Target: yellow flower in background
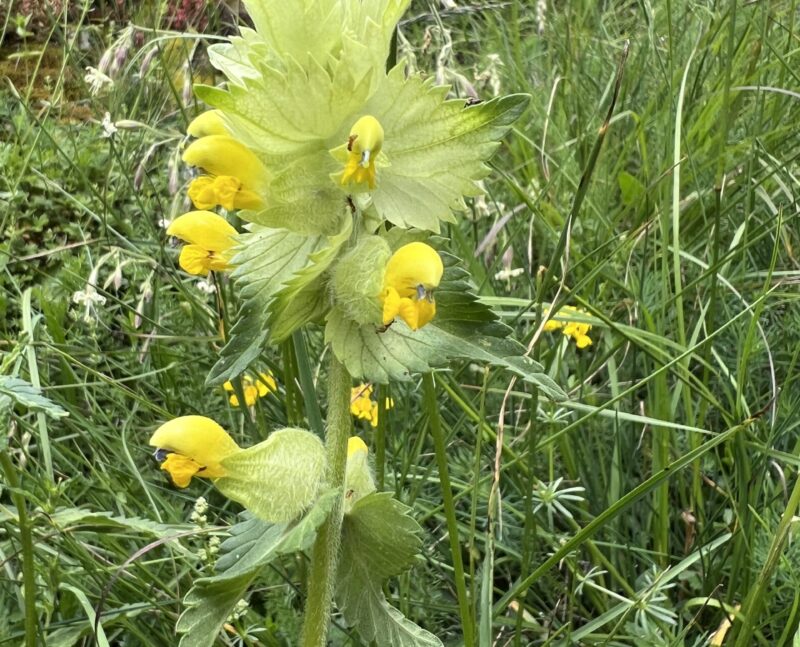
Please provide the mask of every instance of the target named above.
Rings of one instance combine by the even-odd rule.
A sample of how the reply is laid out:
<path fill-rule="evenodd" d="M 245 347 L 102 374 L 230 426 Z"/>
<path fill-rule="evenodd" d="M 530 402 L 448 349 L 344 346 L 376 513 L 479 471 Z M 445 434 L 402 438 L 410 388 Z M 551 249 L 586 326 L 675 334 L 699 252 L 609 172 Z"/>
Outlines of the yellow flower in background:
<path fill-rule="evenodd" d="M 198 209 L 208 209 L 219 204 L 228 210 L 237 209 L 256 209 L 264 204 L 263 198 L 269 179 L 269 173 L 258 157 L 249 149 L 233 138 L 225 134 L 208 134 L 193 142 L 183 153 L 183 162 L 201 168 L 208 174 L 192 180 L 187 194 Z M 210 124 L 202 124 L 194 130 L 198 132 L 216 131 L 218 127 L 225 128 L 222 124 L 214 125 L 214 118 L 209 118 Z"/>
<path fill-rule="evenodd" d="M 376 176 L 375 161 L 382 148 L 384 137 L 384 132 L 382 126 L 376 118 L 369 114 L 360 118 L 352 127 L 347 144 L 348 156 L 340 181 L 342 185 L 367 183 L 370 190 L 376 189 Z"/>
<path fill-rule="evenodd" d="M 544 332 L 552 332 L 560 330 L 564 336 L 571 337 L 575 342 L 578 349 L 582 349 L 591 345 L 592 341 L 588 334 L 592 327 L 591 324 L 569 320 L 569 316 L 582 315 L 586 314 L 584 310 L 569 306 L 563 306 L 557 314 L 567 320 L 564 321 L 550 319 L 545 323 Z"/>
<path fill-rule="evenodd" d="M 345 478 L 345 497 L 344 508 L 345 514 L 349 513 L 356 502 L 376 489 L 369 463 L 369 449 L 361 437 L 353 436 L 348 439 Z"/>
<path fill-rule="evenodd" d="M 240 448 L 221 426 L 212 420 L 202 416 L 191 415 L 177 418 L 163 424 L 150 438 L 149 444 L 157 448 L 155 457 L 161 461 L 161 469 L 167 471 L 176 487 L 187 488 L 194 476 L 214 479 L 224 477 L 227 473 L 220 463 L 223 459 L 239 451 Z"/>
<path fill-rule="evenodd" d="M 245 405 L 249 407 L 253 406 L 259 398 L 263 397 L 272 392 L 277 392 L 277 385 L 273 376 L 268 373 L 259 373 L 255 379 L 247 374 L 242 377 L 245 401 Z M 238 396 L 234 393 L 229 396 L 229 403 L 236 408 L 240 405 Z M 226 381 L 223 386 L 225 391 L 234 392 L 234 387 L 231 381 Z"/>
<path fill-rule="evenodd" d="M 377 427 L 378 422 L 379 410 L 378 403 L 372 399 L 373 391 L 373 386 L 366 384 L 361 384 L 351 389 L 351 399 L 350 410 L 352 415 L 358 419 L 362 419 L 368 421 L 372 427 Z M 385 405 L 386 410 L 393 408 L 395 402 L 390 398 L 386 398 Z"/>
<path fill-rule="evenodd" d="M 179 259 L 179 266 L 190 274 L 206 276 L 209 271 L 224 271 L 230 268 L 228 264 L 235 242 L 234 237 L 239 233 L 222 217 L 210 211 L 193 211 L 180 216 L 171 223 L 166 233 L 189 243 L 182 248 Z"/>
<path fill-rule="evenodd" d="M 416 330 L 430 322 L 435 315 L 436 309 L 432 291 L 438 286 L 443 274 L 443 265 L 440 255 L 426 243 L 414 242 L 403 246 L 394 253 L 387 263 L 384 277 L 382 297 L 383 307 L 383 322 L 386 326 L 399 316 L 412 330 Z"/>

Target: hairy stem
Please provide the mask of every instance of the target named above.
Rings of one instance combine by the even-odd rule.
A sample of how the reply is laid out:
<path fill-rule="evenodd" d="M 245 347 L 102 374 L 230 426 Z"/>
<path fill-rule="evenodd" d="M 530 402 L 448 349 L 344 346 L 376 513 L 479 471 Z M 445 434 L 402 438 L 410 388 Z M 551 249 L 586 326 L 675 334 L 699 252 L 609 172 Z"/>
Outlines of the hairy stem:
<path fill-rule="evenodd" d="M 325 647 L 338 562 L 343 512 L 342 498 L 340 497 L 325 523 L 321 526 L 313 547 L 309 572 L 309 582 L 301 644 L 304 647 Z M 327 481 L 331 487 L 343 489 L 345 476 L 347 445 L 351 427 L 349 408 L 351 383 L 351 376 L 331 351 L 328 380 L 328 404 L 326 438 L 326 450 L 328 462 Z"/>

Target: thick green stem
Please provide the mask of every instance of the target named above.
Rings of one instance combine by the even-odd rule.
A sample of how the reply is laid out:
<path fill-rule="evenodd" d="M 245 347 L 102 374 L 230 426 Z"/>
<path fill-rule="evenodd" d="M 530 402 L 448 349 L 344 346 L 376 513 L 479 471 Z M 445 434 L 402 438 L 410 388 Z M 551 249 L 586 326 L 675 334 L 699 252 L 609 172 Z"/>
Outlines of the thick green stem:
<path fill-rule="evenodd" d="M 423 376 L 423 382 L 425 405 L 428 415 L 430 428 L 433 438 L 445 513 L 448 531 L 460 617 L 462 623 L 465 647 L 472 647 L 474 643 L 474 629 L 466 586 L 466 581 L 461 552 L 453 495 L 449 477 L 445 440 L 442 430 L 436 398 L 434 379 L 432 373 L 428 373 Z"/>
<path fill-rule="evenodd" d="M 313 547 L 309 572 L 309 582 L 301 644 L 304 647 L 324 647 L 326 643 L 338 562 L 343 514 L 343 499 L 339 498 L 325 523 L 321 526 Z M 326 450 L 328 462 L 328 482 L 331 487 L 343 489 L 344 485 L 348 438 L 351 430 L 351 420 L 349 412 L 351 377 L 344 366 L 339 362 L 331 350 L 328 380 L 328 404 L 326 438 Z"/>
<path fill-rule="evenodd" d="M 0 451 L 0 464 L 11 489 L 11 495 L 17 510 L 23 564 L 22 568 L 25 622 L 25 647 L 36 647 L 38 617 L 37 619 L 34 563 L 33 542 L 32 532 L 27 514 L 27 507 L 24 495 L 20 492 L 20 482 L 13 463 L 5 451 Z"/>

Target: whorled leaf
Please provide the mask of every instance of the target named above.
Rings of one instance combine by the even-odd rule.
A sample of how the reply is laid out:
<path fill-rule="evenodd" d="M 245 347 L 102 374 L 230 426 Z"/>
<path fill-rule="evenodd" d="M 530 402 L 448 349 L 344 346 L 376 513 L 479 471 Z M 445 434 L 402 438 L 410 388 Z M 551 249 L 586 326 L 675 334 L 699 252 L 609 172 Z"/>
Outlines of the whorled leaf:
<path fill-rule="evenodd" d="M 333 68 L 327 69 L 312 59 L 306 68 L 291 59 L 286 62 L 286 70 L 279 70 L 266 64 L 258 65 L 259 78 L 242 78 L 242 85 L 230 84 L 227 90 L 201 85 L 195 87 L 196 95 L 210 106 L 224 111 L 227 124 L 233 136 L 265 159 L 269 168 L 279 170 L 286 165 L 309 154 L 325 155 L 328 140 L 335 135 L 348 117 L 359 110 L 373 90 L 373 81 L 365 71 L 357 72 L 344 61 L 337 61 Z"/>
<path fill-rule="evenodd" d="M 198 579 L 184 599 L 185 610 L 179 619 L 176 630 L 184 634 L 180 643 L 181 647 L 211 647 L 226 619 L 264 567 L 278 556 L 306 550 L 311 546 L 317 530 L 327 517 L 337 497 L 341 495 L 339 491 L 331 490 L 321 495 L 311 509 L 297 523 L 276 525 L 254 518 L 249 519 L 231 528 L 231 537 L 222 543 L 217 564 L 218 574 L 212 577 Z"/>
<path fill-rule="evenodd" d="M 477 196 L 482 192 L 476 183 L 490 173 L 486 163 L 498 147 L 501 139 L 528 104 L 530 97 L 526 95 L 513 95 L 494 99 L 474 106 L 466 107 L 463 100 L 445 100 L 449 87 L 435 87 L 432 80 L 418 77 L 405 78 L 404 65 L 400 64 L 389 73 L 363 111 L 374 116 L 380 121 L 386 135 L 383 150 L 391 165 L 379 172 L 378 186 L 373 195 L 373 204 L 382 218 L 400 227 L 413 227 L 438 232 L 441 221 L 454 222 L 453 210 L 464 196 Z"/>
<path fill-rule="evenodd" d="M 338 0 L 286 0 L 280 3 L 274 3 L 267 0 L 247 0 L 245 4 L 256 28 L 271 49 L 282 58 L 292 58 L 302 63 L 311 58 L 321 62 L 339 56 L 358 62 L 359 58 L 352 55 L 346 57 L 348 41 L 362 45 L 361 57 L 369 56 L 367 63 L 376 66 L 382 65 L 386 59 L 392 31 L 409 4 L 409 0 L 373 0 L 369 2 L 342 2 Z"/>
<path fill-rule="evenodd" d="M 342 543 L 335 595 L 337 605 L 348 625 L 355 628 L 365 643 L 375 640 L 388 647 L 441 647 L 441 640 L 406 618 L 386 600 L 382 587 L 385 579 L 403 572 L 412 565 L 421 546 L 420 527 L 410 514 L 409 508 L 393 498 L 390 493 L 372 493 L 358 500 L 343 520 Z"/>
<path fill-rule="evenodd" d="M 207 51 L 211 64 L 220 71 L 232 82 L 243 86 L 245 78 L 257 78 L 258 74 L 255 67 L 257 62 L 268 60 L 270 56 L 269 48 L 261 36 L 251 29 L 240 27 L 240 36 L 231 38 L 229 43 L 221 43 L 210 46 Z"/>

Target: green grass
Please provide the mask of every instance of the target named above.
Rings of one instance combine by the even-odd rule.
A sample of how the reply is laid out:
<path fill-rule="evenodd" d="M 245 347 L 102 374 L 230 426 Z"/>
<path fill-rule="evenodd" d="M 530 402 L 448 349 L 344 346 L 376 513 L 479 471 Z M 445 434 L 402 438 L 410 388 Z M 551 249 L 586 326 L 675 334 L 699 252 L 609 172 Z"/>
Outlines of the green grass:
<path fill-rule="evenodd" d="M 515 0 L 432 12 L 433 4 L 414 3 L 402 28 L 401 53 L 414 53 L 417 67 L 488 98 L 494 90 L 531 93 L 532 104 L 494 161 L 486 197 L 444 234 L 487 298 L 527 344 L 536 336 L 541 307 L 555 303 L 582 307 L 591 318 L 593 346 L 581 352 L 560 333 L 542 333 L 532 351 L 571 398 L 558 406 L 499 370 L 457 363 L 434 380 L 438 416 L 429 417 L 422 378 L 387 389 L 395 403 L 380 431 L 358 427 L 371 446 L 385 442 L 385 463 L 375 466 L 387 488 L 412 507 L 425 530 L 423 560 L 387 588 L 394 605 L 451 646 L 470 633 L 479 645 L 701 645 L 742 604 L 725 645 L 792 645 L 800 622 L 800 571 L 793 531 L 800 457 L 800 290 L 800 162 L 800 74 L 796 3 L 546 3 L 540 25 L 534 4 Z M 202 50 L 213 34 L 230 34 L 232 14 L 210 5 L 208 38 L 163 30 L 167 18 L 148 3 L 127 3 L 142 43 L 130 47 L 110 88 L 92 97 L 82 78 L 121 34 L 82 10 L 44 21 L 24 42 L 14 35 L 16 9 L 2 17 L 0 115 L 0 362 L 6 372 L 42 386 L 45 395 L 70 413 L 57 420 L 17 408 L 4 424 L 9 470 L 0 480 L 0 645 L 19 645 L 24 637 L 23 559 L 31 557 L 15 506 L 24 498 L 33 545 L 37 621 L 43 645 L 91 644 L 95 612 L 109 645 L 172 645 L 182 597 L 214 561 L 197 555 L 237 520 L 238 508 L 202 482 L 180 491 L 170 486 L 149 455 L 148 435 L 168 417 L 197 412 L 214 418 L 248 444 L 287 424 L 319 425 L 314 405 L 326 382 L 320 329 L 311 329 L 280 348 L 265 348 L 257 364 L 276 373 L 281 392 L 258 401 L 254 419 L 228 406 L 224 392 L 203 386 L 220 348 L 216 300 L 180 271 L 160 222 L 182 213 L 188 176 L 177 162 L 186 121 L 202 109 L 183 90 L 194 80 L 211 78 Z M 235 623 L 242 644 L 291 645 L 298 635 L 307 565 L 299 558 L 278 562 L 250 594 L 248 610 Z M 446 514 L 437 462 L 438 433 L 445 447 L 455 515 Z M 618 100 L 600 149 L 596 148 L 627 42 Z M 457 528 L 466 586 L 457 586 L 448 531 Z M 89 310 L 72 300 L 89 282 L 106 301 Z M 104 113 L 130 122 L 111 138 L 100 137 Z M 200 495 L 211 503 L 203 525 L 189 519 Z M 358 644 L 345 630 L 333 630 L 333 644 Z M 524 271 L 506 280 L 495 275 L 508 268 Z M 232 319 L 234 290 L 224 286 Z"/>

